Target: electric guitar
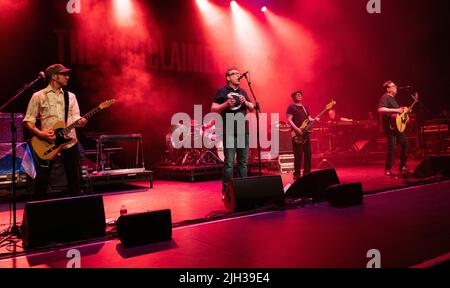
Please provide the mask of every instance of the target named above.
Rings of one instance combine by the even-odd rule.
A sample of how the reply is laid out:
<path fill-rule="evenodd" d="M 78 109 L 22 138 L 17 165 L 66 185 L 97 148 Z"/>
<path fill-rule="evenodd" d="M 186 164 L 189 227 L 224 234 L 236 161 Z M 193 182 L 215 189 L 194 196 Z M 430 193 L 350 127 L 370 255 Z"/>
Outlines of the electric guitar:
<path fill-rule="evenodd" d="M 402 113 L 395 115 L 394 113 L 395 119 L 395 128 L 392 124 L 390 129 L 394 130 L 396 129 L 400 132 L 404 132 L 406 128 L 407 122 L 408 124 L 410 114 L 415 105 L 418 101 L 418 93 L 416 92 L 413 97 L 414 101 L 410 107 L 406 107 Z"/>
<path fill-rule="evenodd" d="M 301 130 L 300 134 L 298 134 L 294 131 L 290 132 L 294 142 L 298 144 L 302 144 L 306 143 L 308 135 L 312 133 L 310 129 L 317 121 L 313 120 L 305 119 L 299 128 Z M 324 110 L 317 115 L 316 118 L 321 117 L 329 110 L 332 109 L 336 102 L 337 101 L 333 100 L 331 102 L 326 105 Z"/>
<path fill-rule="evenodd" d="M 42 160 L 50 160 L 54 158 L 61 150 L 65 146 L 70 144 L 74 139 L 67 136 L 70 131 L 76 127 L 80 127 L 79 126 L 78 120 L 66 127 L 64 121 L 57 122 L 52 128 L 55 133 L 56 139 L 51 143 L 36 136 L 33 136 L 31 140 L 31 145 L 35 154 Z M 89 112 L 84 115 L 83 114 L 83 118 L 88 119 L 101 110 L 110 107 L 115 101 L 115 99 L 111 99 L 101 103 L 101 104 Z"/>

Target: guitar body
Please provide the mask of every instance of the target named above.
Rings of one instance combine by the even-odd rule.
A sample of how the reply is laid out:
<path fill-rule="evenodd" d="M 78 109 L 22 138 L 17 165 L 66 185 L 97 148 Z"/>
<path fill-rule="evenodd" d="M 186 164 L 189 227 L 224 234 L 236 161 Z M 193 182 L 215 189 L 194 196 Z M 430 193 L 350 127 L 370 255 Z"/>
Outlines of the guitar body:
<path fill-rule="evenodd" d="M 396 120 L 395 118 L 397 128 L 399 132 L 404 132 L 404 131 L 406 128 L 407 123 L 409 120 L 409 114 L 410 110 L 407 108 L 406 108 L 403 113 L 400 114 L 396 116 Z"/>
<path fill-rule="evenodd" d="M 54 125 L 53 129 L 55 133 L 56 138 L 54 142 L 50 143 L 46 141 L 35 136 L 32 137 L 31 141 L 31 145 L 36 155 L 42 160 L 51 160 L 56 157 L 56 156 L 61 150 L 65 146 L 73 142 L 73 139 L 63 134 L 63 130 L 65 127 L 65 122 L 59 122 Z"/>
<path fill-rule="evenodd" d="M 301 134 L 298 134 L 294 132 L 296 131 L 292 131 L 291 134 L 292 137 L 294 142 L 298 144 L 303 144 L 307 142 L 308 137 L 311 132 L 308 128 L 309 128 L 310 124 L 311 121 L 309 119 L 305 119 L 299 128 L 301 130 Z"/>

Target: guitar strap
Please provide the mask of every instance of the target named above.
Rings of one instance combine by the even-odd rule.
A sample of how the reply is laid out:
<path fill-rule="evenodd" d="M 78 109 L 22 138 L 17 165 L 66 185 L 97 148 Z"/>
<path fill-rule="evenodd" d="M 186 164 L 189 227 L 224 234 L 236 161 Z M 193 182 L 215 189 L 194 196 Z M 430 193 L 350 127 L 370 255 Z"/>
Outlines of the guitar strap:
<path fill-rule="evenodd" d="M 64 90 L 64 95 L 65 111 L 65 123 L 67 123 L 68 118 L 69 102 L 69 95 L 67 90 Z"/>

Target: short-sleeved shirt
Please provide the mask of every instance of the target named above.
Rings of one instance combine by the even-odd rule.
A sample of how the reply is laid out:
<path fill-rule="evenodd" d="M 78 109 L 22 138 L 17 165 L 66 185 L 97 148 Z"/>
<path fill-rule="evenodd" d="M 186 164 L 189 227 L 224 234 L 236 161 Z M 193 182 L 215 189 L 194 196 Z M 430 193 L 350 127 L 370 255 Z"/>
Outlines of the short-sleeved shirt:
<path fill-rule="evenodd" d="M 237 114 L 242 114 L 245 118 L 246 112 L 247 114 L 247 109 L 246 105 L 242 103 L 238 100 L 238 96 L 241 95 L 245 97 L 246 101 L 251 102 L 246 91 L 242 88 L 234 89 L 228 85 L 219 89 L 215 94 L 213 102 L 219 104 L 225 103 L 228 99 L 233 98 L 237 101 L 234 107 L 230 107 L 222 110 L 221 114 L 223 123 L 223 128 L 226 132 L 226 114 L 233 114 L 234 117 Z M 234 133 L 236 136 L 238 132 L 237 125 L 237 121 L 234 121 Z M 249 134 L 248 124 L 246 121 L 245 130 L 245 134 Z"/>
<path fill-rule="evenodd" d="M 400 108 L 400 106 L 394 97 L 387 93 L 383 94 L 385 95 L 382 95 L 379 101 L 378 108 L 386 108 L 395 109 Z M 381 118 L 382 124 L 384 131 L 388 131 L 390 129 L 389 127 L 392 123 L 392 114 L 388 113 L 383 113 Z"/>
<path fill-rule="evenodd" d="M 63 90 L 54 91 L 50 85 L 45 88 L 33 94 L 29 103 L 26 114 L 22 122 L 29 122 L 36 123 L 36 119 L 40 119 L 41 129 L 52 129 L 57 122 L 65 122 L 65 103 Z M 76 97 L 73 93 L 69 92 L 69 109 L 68 113 L 67 126 L 74 122 L 80 118 L 80 112 Z M 76 140 L 77 138 L 75 128 L 67 135 Z M 64 147 L 66 149 L 75 145 L 76 141 Z"/>
<path fill-rule="evenodd" d="M 294 124 L 298 127 L 304 122 L 304 120 L 308 119 L 309 115 L 310 115 L 308 109 L 304 106 L 303 105 L 301 106 L 294 104 L 292 104 L 288 106 L 286 114 L 288 115 L 292 115 L 292 120 Z"/>

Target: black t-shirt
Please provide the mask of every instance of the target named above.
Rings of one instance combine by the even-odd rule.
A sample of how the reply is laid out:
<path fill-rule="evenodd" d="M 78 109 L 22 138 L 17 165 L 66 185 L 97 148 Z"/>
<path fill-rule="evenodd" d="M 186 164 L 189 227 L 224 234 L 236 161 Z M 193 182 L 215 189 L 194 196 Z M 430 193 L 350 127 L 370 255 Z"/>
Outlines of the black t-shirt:
<path fill-rule="evenodd" d="M 299 106 L 295 104 L 291 104 L 288 108 L 286 113 L 287 115 L 291 115 L 293 116 L 292 119 L 293 123 L 298 127 L 307 119 L 310 114 L 309 113 L 308 109 L 304 106 Z"/>
<path fill-rule="evenodd" d="M 381 107 L 395 109 L 400 108 L 400 105 L 399 105 L 394 97 L 387 93 L 383 94 L 385 95 L 382 95 L 379 101 L 378 108 L 383 108 Z M 391 113 L 383 113 L 381 118 L 382 120 L 382 126 L 384 130 L 385 131 L 390 130 L 389 126 L 393 123 L 393 117 Z"/>
<path fill-rule="evenodd" d="M 236 100 L 235 106 L 224 109 L 221 113 L 222 118 L 223 122 L 223 128 L 226 132 L 226 114 L 230 113 L 231 114 L 241 114 L 245 117 L 247 112 L 247 108 L 245 104 L 241 103 L 238 97 L 240 95 L 245 97 L 246 101 L 251 102 L 245 90 L 241 88 L 236 89 L 236 90 L 231 87 L 227 85 L 217 91 L 212 102 L 216 103 L 221 104 L 225 103 L 228 99 L 233 98 Z M 237 132 L 237 121 L 235 121 L 234 133 L 236 136 Z M 246 121 L 245 132 L 248 135 L 248 124 Z"/>

